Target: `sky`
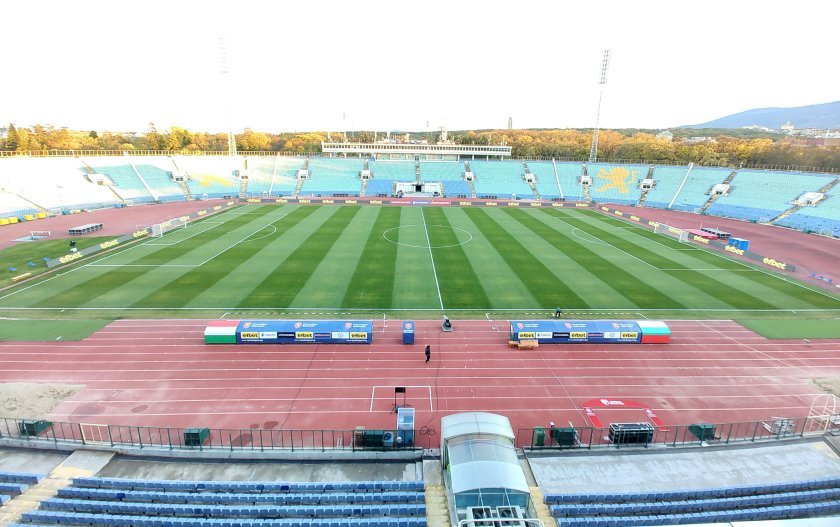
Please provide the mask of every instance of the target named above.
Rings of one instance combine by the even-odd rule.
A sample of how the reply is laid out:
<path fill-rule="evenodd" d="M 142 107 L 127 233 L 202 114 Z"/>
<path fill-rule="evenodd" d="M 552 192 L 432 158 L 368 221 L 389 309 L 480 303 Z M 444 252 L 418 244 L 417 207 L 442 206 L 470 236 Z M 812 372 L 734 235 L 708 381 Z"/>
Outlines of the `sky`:
<path fill-rule="evenodd" d="M 599 100 L 601 59 L 604 48 L 612 51 L 599 121 L 603 128 L 663 128 L 703 122 L 756 107 L 805 105 L 840 100 L 840 39 L 837 32 L 840 4 L 837 0 L 778 1 L 774 0 L 632 1 L 424 0 L 215 1 L 18 0 L 4 4 L 0 20 L 0 126 L 44 124 L 81 130 L 145 132 L 152 121 L 159 130 L 178 125 L 196 131 L 218 132 L 248 128 L 274 133 L 283 131 L 414 130 L 506 128 L 510 116 L 515 128 L 592 128 Z M 220 36 L 226 46 L 227 74 L 223 74 Z"/>

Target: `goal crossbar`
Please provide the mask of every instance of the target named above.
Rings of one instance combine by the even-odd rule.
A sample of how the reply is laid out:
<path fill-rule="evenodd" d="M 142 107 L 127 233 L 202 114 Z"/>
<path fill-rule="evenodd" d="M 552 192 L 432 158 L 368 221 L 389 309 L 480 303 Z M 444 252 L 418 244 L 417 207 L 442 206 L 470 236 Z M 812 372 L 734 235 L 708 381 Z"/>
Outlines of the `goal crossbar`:
<path fill-rule="evenodd" d="M 151 225 L 151 237 L 160 237 L 173 230 L 188 227 L 189 219 L 186 215 L 178 218 L 168 220 L 164 222 Z"/>
<path fill-rule="evenodd" d="M 655 233 L 675 238 L 682 242 L 687 242 L 689 234 L 687 230 L 675 227 L 662 223 L 657 223 L 654 227 L 654 233 Z"/>

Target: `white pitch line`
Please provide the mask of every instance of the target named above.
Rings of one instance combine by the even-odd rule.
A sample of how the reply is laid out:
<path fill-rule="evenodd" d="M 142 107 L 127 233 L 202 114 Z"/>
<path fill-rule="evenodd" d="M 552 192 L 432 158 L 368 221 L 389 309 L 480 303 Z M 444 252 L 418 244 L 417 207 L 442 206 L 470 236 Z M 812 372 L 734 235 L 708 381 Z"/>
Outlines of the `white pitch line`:
<path fill-rule="evenodd" d="M 431 263 L 432 265 L 436 288 L 439 299 L 440 305 L 440 309 L 444 311 L 444 307 L 438 279 L 436 272 L 435 264 L 434 260 L 433 253 L 427 228 L 424 214 L 422 206 L 420 209 L 423 222 L 424 230 L 430 254 Z"/>
<path fill-rule="evenodd" d="M 273 227 L 273 224 L 287 216 L 287 213 L 278 218 L 267 225 L 261 227 L 252 233 L 239 240 L 233 244 L 200 263 L 196 265 L 198 267 L 202 266 L 225 252 L 231 249 L 237 245 L 246 241 L 249 237 L 253 236 L 264 229 L 268 227 Z M 276 233 L 276 227 L 275 230 Z"/>

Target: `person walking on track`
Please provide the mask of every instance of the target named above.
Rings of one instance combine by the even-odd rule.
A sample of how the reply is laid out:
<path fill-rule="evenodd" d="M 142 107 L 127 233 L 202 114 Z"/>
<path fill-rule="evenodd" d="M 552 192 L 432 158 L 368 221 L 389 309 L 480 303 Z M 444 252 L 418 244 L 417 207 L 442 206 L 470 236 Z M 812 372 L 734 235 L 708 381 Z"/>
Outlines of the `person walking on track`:
<path fill-rule="evenodd" d="M 431 356 L 431 349 L 430 345 L 426 345 L 424 353 L 425 353 L 425 361 L 427 364 L 430 360 Z"/>

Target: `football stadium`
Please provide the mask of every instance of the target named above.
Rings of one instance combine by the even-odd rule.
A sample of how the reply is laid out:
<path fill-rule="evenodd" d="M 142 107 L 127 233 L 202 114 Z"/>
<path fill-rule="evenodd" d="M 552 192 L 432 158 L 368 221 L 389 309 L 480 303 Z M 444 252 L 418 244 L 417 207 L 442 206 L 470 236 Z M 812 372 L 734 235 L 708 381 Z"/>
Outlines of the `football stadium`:
<path fill-rule="evenodd" d="M 836 17 L 785 7 L 785 26 L 772 20 L 773 3 L 664 16 L 635 3 L 600 7 L 516 5 L 377 7 L 373 4 L 246 3 L 223 8 L 214 2 L 89 9 L 54 4 L 38 14 L 19 3 L 7 6 L 5 118 L 61 123 L 0 127 L 0 523 L 0 527 L 598 527 L 697 525 L 740 527 L 826 527 L 840 525 L 840 125 L 815 126 L 831 103 L 816 106 L 800 129 L 790 123 L 631 128 L 659 120 L 685 121 L 709 112 L 783 98 L 776 89 L 819 100 L 819 86 L 834 86 L 819 43 Z M 595 41 L 601 66 L 594 128 L 570 128 L 592 91 L 577 59 L 589 52 Z M 614 106 L 603 105 L 612 40 L 623 46 Z M 744 40 L 746 16 L 766 33 L 784 33 L 785 39 Z M 225 129 L 226 134 L 157 127 L 150 119 Z M 600 129 L 602 112 L 629 114 L 632 125 Z M 486 116 L 507 112 L 507 130 L 485 128 Z M 789 43 L 806 38 L 812 50 L 788 58 Z M 279 133 L 236 129 L 244 121 Z M 757 119 L 779 107 L 738 113 Z M 429 116 L 440 111 L 441 126 L 433 133 Z M 467 123 L 447 134 L 446 119 Z M 513 128 L 513 112 L 529 125 Z"/>

